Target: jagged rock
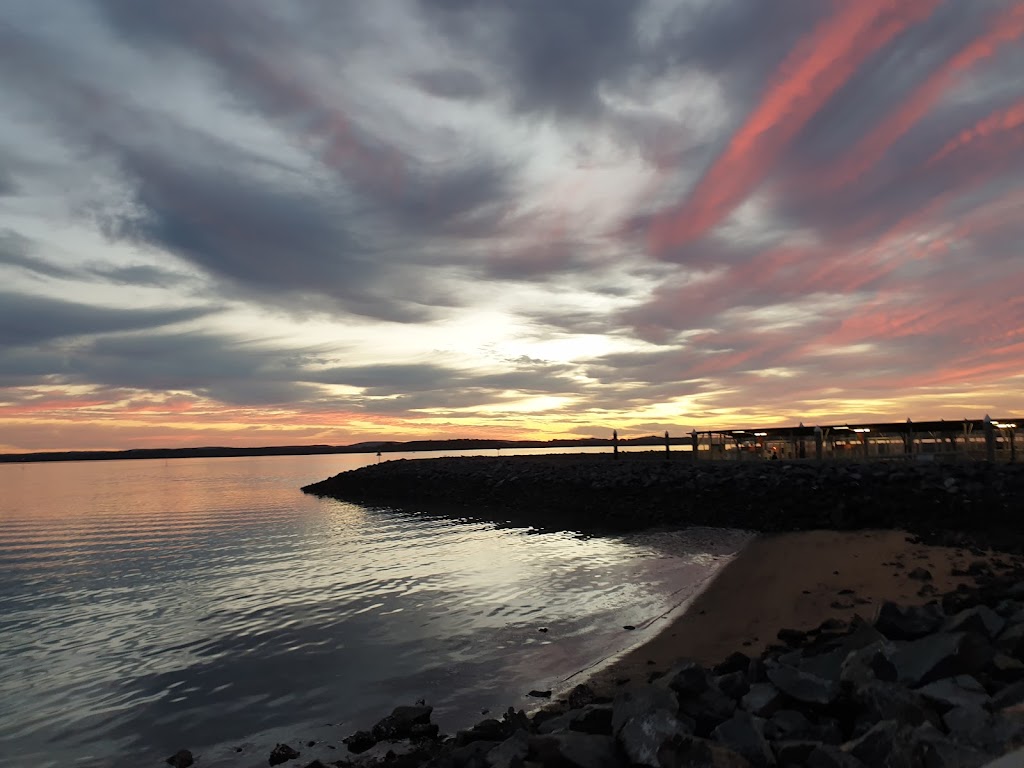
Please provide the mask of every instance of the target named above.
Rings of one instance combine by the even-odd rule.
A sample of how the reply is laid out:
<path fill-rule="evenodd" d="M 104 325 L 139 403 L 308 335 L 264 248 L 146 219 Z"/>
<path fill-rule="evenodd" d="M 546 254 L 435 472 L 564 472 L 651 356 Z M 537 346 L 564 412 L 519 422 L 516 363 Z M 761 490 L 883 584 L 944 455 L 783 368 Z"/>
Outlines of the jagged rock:
<path fill-rule="evenodd" d="M 714 738 L 745 758 L 755 768 L 767 768 L 775 763 L 775 757 L 763 734 L 763 721 L 752 717 L 749 713 L 739 710 L 733 716 L 716 727 L 711 734 Z"/>
<path fill-rule="evenodd" d="M 489 768 L 487 760 L 490 752 L 501 744 L 498 742 L 481 740 L 458 746 L 445 755 L 430 764 L 436 768 Z"/>
<path fill-rule="evenodd" d="M 439 725 L 431 723 L 418 723 L 411 726 L 409 734 L 410 739 L 416 741 L 430 740 L 438 738 L 439 734 Z"/>
<path fill-rule="evenodd" d="M 992 697 L 992 706 L 996 709 L 1000 709 L 1013 706 L 1024 702 L 1024 681 L 1018 681 L 1000 690 L 996 695 Z"/>
<path fill-rule="evenodd" d="M 785 700 L 782 692 L 771 683 L 759 683 L 751 686 L 747 694 L 742 697 L 741 705 L 744 710 L 756 716 L 764 718 L 770 717 L 781 708 Z"/>
<path fill-rule="evenodd" d="M 758 658 L 752 658 L 749 663 L 747 673 L 750 684 L 767 682 L 767 667 L 762 659 Z"/>
<path fill-rule="evenodd" d="M 702 737 L 706 736 L 720 723 L 730 718 L 737 709 L 737 705 L 735 701 L 723 693 L 716 686 L 712 686 L 697 696 L 680 697 L 679 704 L 679 711 L 692 720 L 696 734 Z"/>
<path fill-rule="evenodd" d="M 875 681 L 861 686 L 853 691 L 853 699 L 859 710 L 862 721 L 871 725 L 884 720 L 893 720 L 912 725 L 916 725 L 926 722 L 937 723 L 939 718 L 921 695 L 898 684 Z"/>
<path fill-rule="evenodd" d="M 921 687 L 917 691 L 924 699 L 936 707 L 937 711 L 944 712 L 955 707 L 972 706 L 984 707 L 990 705 L 990 698 L 984 687 L 973 677 L 969 675 L 960 675 L 952 677 L 940 679 Z"/>
<path fill-rule="evenodd" d="M 806 704 L 821 705 L 831 704 L 838 697 L 840 690 L 836 681 L 825 679 L 793 667 L 782 665 L 767 669 L 769 680 L 781 691 L 795 700 Z"/>
<path fill-rule="evenodd" d="M 819 742 L 809 741 L 791 740 L 787 741 L 775 741 L 772 746 L 779 768 L 802 768 L 806 766 L 810 754 L 819 746 Z"/>
<path fill-rule="evenodd" d="M 714 685 L 720 690 L 732 699 L 737 700 L 741 699 L 750 689 L 750 685 L 745 671 L 737 671 L 735 672 L 721 675 L 714 678 Z"/>
<path fill-rule="evenodd" d="M 903 606 L 887 601 L 881 607 L 874 627 L 890 640 L 911 640 L 923 637 L 938 630 L 946 617 L 939 604 L 931 603 L 924 606 Z"/>
<path fill-rule="evenodd" d="M 177 752 L 173 755 L 167 758 L 165 762 L 173 768 L 188 768 L 193 765 L 194 761 L 192 754 L 189 750 L 183 749 Z"/>
<path fill-rule="evenodd" d="M 433 707 L 426 705 L 415 705 L 395 707 L 391 714 L 377 722 L 372 729 L 372 734 L 377 741 L 403 739 L 411 735 L 412 726 L 422 724 L 429 724 Z"/>
<path fill-rule="evenodd" d="M 947 620 L 942 629 L 946 632 L 975 632 L 991 640 L 997 637 L 1007 624 L 1006 620 L 997 613 L 985 605 L 981 605 L 970 608 L 964 609 Z"/>
<path fill-rule="evenodd" d="M 292 748 L 288 745 L 278 743 L 269 755 L 269 763 L 271 767 L 300 757 L 300 753 Z"/>
<path fill-rule="evenodd" d="M 616 751 L 615 740 L 608 736 L 569 733 L 529 737 L 530 755 L 540 761 L 543 765 L 564 766 L 574 766 L 578 768 L 618 768 L 622 763 Z M 656 767 L 659 763 L 647 763 Z"/>
<path fill-rule="evenodd" d="M 513 730 L 507 724 L 493 718 L 489 718 L 477 723 L 469 729 L 456 732 L 455 743 L 460 746 L 467 745 L 477 741 L 500 742 L 508 738 Z"/>
<path fill-rule="evenodd" d="M 772 715 L 765 725 L 765 736 L 770 740 L 810 740 L 819 741 L 811 736 L 814 726 L 802 712 L 795 710 L 781 710 Z"/>
<path fill-rule="evenodd" d="M 567 704 L 570 709 L 580 709 L 594 701 L 596 697 L 595 693 L 591 687 L 585 684 L 579 684 L 571 690 L 566 699 Z"/>
<path fill-rule="evenodd" d="M 578 715 L 570 720 L 569 729 L 575 731 L 595 735 L 612 735 L 612 705 L 591 704 L 578 711 Z"/>
<path fill-rule="evenodd" d="M 853 756 L 832 745 L 818 745 L 809 756 L 806 763 L 807 768 L 866 768 L 865 764 Z"/>
<path fill-rule="evenodd" d="M 778 630 L 777 638 L 786 645 L 792 647 L 801 647 L 806 643 L 808 634 L 804 631 L 786 628 Z"/>
<path fill-rule="evenodd" d="M 689 659 L 685 659 L 676 663 L 663 678 L 666 685 L 681 696 L 688 696 L 700 694 L 709 688 L 708 673 L 699 662 Z"/>
<path fill-rule="evenodd" d="M 538 733 L 546 734 L 569 730 L 597 735 L 612 735 L 612 705 L 595 705 L 591 704 L 581 709 L 571 710 L 556 717 L 543 721 L 537 729 Z"/>
<path fill-rule="evenodd" d="M 377 739 L 368 731 L 357 731 L 343 740 L 352 754 L 360 754 L 370 749 L 377 743 Z"/>
<path fill-rule="evenodd" d="M 994 643 L 995 647 L 1004 652 L 1017 658 L 1024 657 L 1024 623 L 1011 623 L 998 635 Z"/>
<path fill-rule="evenodd" d="M 748 672 L 751 664 L 751 658 L 747 655 L 741 652 L 733 652 L 721 663 L 713 667 L 714 674 L 719 675 L 727 674 L 738 671 Z"/>
<path fill-rule="evenodd" d="M 991 714 L 986 711 L 979 706 L 959 706 L 951 709 L 942 716 L 943 723 L 950 734 L 954 736 L 970 742 L 977 741 L 975 736 L 991 724 Z"/>
<path fill-rule="evenodd" d="M 656 768 L 661 765 L 659 754 L 663 747 L 677 738 L 692 735 L 692 729 L 664 709 L 642 714 L 637 714 L 629 718 L 621 728 L 617 730 L 617 741 L 632 764 L 650 766 Z"/>
<path fill-rule="evenodd" d="M 674 740 L 663 747 L 658 765 L 667 767 L 692 768 L 751 768 L 749 761 L 726 746 L 709 740 L 697 737 L 688 737 Z"/>
<path fill-rule="evenodd" d="M 861 685 L 872 680 L 879 680 L 887 682 L 894 682 L 897 678 L 897 671 L 890 658 L 895 646 L 884 639 L 870 644 L 864 647 L 850 652 L 844 660 L 841 666 L 839 678 L 841 682 L 857 685 Z"/>
<path fill-rule="evenodd" d="M 520 768 L 529 753 L 530 743 L 530 735 L 525 731 L 520 730 L 515 732 L 512 736 L 487 752 L 485 760 L 489 768 Z"/>
<path fill-rule="evenodd" d="M 930 768 L 978 768 L 990 760 L 991 755 L 967 745 L 961 744 L 947 738 L 931 724 L 924 724 L 914 729 L 911 738 L 911 755 L 919 760 L 921 764 Z"/>
<path fill-rule="evenodd" d="M 908 578 L 923 581 L 932 581 L 932 573 L 923 567 L 917 567 L 907 574 Z"/>
<path fill-rule="evenodd" d="M 612 734 L 616 736 L 628 722 L 634 718 L 657 712 L 665 712 L 670 716 L 675 717 L 679 710 L 678 700 L 672 691 L 657 686 L 649 685 L 637 689 L 624 691 L 615 696 L 612 707 Z"/>
<path fill-rule="evenodd" d="M 1024 678 L 1024 664 L 1021 660 L 1000 652 L 995 653 L 986 670 L 999 679 L 1014 682 Z"/>
<path fill-rule="evenodd" d="M 954 633 L 938 633 L 919 638 L 896 649 L 891 656 L 892 663 L 896 668 L 899 681 L 915 687 L 946 677 L 962 674 L 975 674 L 983 670 L 995 653 L 983 637 L 974 633 Z"/>
<path fill-rule="evenodd" d="M 857 739 L 842 745 L 841 749 L 866 764 L 872 766 L 886 765 L 897 734 L 900 729 L 900 723 L 895 720 L 884 720 L 877 723 Z"/>

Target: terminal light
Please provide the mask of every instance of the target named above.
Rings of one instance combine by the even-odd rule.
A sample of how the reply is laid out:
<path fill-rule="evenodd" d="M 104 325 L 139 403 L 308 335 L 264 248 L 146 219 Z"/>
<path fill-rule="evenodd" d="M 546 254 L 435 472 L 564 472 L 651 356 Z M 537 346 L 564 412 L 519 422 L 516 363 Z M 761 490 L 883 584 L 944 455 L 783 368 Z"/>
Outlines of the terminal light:
<path fill-rule="evenodd" d="M 760 437 L 767 436 L 767 432 L 755 432 L 754 434 L 755 436 Z"/>
<path fill-rule="evenodd" d="M 1004 428 L 1013 429 L 1017 427 L 1016 423 L 1009 423 L 993 422 L 993 426 L 997 428 Z"/>
<path fill-rule="evenodd" d="M 732 433 L 735 434 L 744 434 L 747 432 L 744 430 L 732 430 Z"/>
<path fill-rule="evenodd" d="M 850 428 L 849 426 L 842 425 L 833 427 L 834 430 L 849 430 Z"/>
<path fill-rule="evenodd" d="M 862 427 L 864 428 L 853 428 L 852 432 L 861 433 L 868 433 L 871 431 L 870 428 Z"/>

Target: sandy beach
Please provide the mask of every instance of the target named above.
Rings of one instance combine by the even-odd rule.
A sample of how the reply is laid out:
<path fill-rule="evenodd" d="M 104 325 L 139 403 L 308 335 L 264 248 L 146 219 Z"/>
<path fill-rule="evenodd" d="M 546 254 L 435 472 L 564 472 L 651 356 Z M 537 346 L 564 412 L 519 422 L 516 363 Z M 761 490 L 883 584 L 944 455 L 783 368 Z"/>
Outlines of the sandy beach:
<path fill-rule="evenodd" d="M 811 630 L 829 619 L 850 620 L 856 613 L 869 622 L 886 599 L 904 604 L 922 604 L 962 584 L 973 585 L 975 577 L 966 573 L 973 563 L 984 563 L 997 573 L 1010 565 L 1023 562 L 1019 556 L 967 548 L 924 545 L 907 532 L 887 530 L 843 532 L 823 530 L 761 535 L 741 551 L 697 597 L 664 620 L 664 628 L 650 641 L 636 648 L 595 674 L 589 682 L 598 692 L 608 695 L 624 686 L 645 683 L 653 673 L 665 672 L 678 658 L 692 658 L 706 665 L 715 665 L 737 650 L 755 656 L 775 642 L 780 629 Z M 927 570 L 929 578 L 917 569 Z"/>

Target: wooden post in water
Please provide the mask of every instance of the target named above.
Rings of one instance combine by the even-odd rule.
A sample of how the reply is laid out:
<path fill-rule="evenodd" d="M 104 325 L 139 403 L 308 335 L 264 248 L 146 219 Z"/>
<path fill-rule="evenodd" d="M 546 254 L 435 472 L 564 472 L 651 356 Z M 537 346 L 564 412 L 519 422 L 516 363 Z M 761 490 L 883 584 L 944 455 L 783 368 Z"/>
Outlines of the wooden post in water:
<path fill-rule="evenodd" d="M 699 433 L 694 429 L 691 433 L 691 443 L 693 455 L 693 459 L 696 460 L 699 456 Z"/>
<path fill-rule="evenodd" d="M 670 453 L 670 440 L 669 433 L 666 429 L 664 436 L 665 442 L 665 447 L 666 457 L 668 457 Z"/>
<path fill-rule="evenodd" d="M 909 417 L 907 420 L 907 431 L 904 438 L 905 446 L 905 453 L 908 455 L 912 455 L 914 446 L 913 427 L 912 421 Z"/>
<path fill-rule="evenodd" d="M 617 430 L 613 430 L 613 436 L 612 440 L 613 444 L 613 454 L 614 458 L 618 458 L 618 441 Z"/>
<path fill-rule="evenodd" d="M 819 425 L 814 428 L 815 442 L 815 454 L 816 460 L 821 461 L 823 458 L 823 432 Z"/>
<path fill-rule="evenodd" d="M 996 444 L 995 435 L 995 430 L 990 417 L 987 413 L 983 420 L 986 449 L 986 460 L 994 463 L 995 459 L 995 448 Z"/>

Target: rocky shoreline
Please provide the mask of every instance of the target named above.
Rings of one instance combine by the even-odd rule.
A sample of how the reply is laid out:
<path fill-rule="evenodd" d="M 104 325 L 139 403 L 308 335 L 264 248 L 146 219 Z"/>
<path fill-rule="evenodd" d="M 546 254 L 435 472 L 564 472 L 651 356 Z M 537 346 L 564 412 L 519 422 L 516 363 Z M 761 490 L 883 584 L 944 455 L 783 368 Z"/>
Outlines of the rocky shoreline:
<path fill-rule="evenodd" d="M 515 768 L 533 766 L 596 768 L 616 766 L 711 766 L 725 768 L 866 768 L 976 768 L 1024 745 L 1024 569 L 1019 562 L 974 566 L 975 581 L 918 607 L 885 602 L 872 623 L 856 616 L 849 623 L 832 619 L 809 631 L 781 629 L 776 643 L 754 658 L 737 652 L 710 668 L 683 658 L 667 671 L 652 671 L 645 683 L 602 698 L 586 685 L 577 686 L 567 697 L 531 716 L 513 709 L 448 737 L 440 735 L 426 703 L 399 707 L 367 731 L 357 732 L 344 739 L 351 756 L 331 763 L 302 763 L 300 750 L 278 744 L 268 762 L 315 768 L 384 765 L 399 768 L 426 765 L 438 768 Z M 167 761 L 172 765 L 186 765 L 181 752 Z"/>
<path fill-rule="evenodd" d="M 1024 464 L 897 462 L 848 463 L 803 461 L 694 461 L 685 454 L 643 454 L 594 454 L 494 457 L 460 457 L 390 461 L 353 470 L 302 488 L 308 493 L 368 504 L 483 517 L 516 525 L 595 532 L 667 526 L 701 525 L 767 531 L 877 528 L 902 529 L 955 544 L 967 538 L 995 542 L 1001 550 L 1024 551 Z"/>

